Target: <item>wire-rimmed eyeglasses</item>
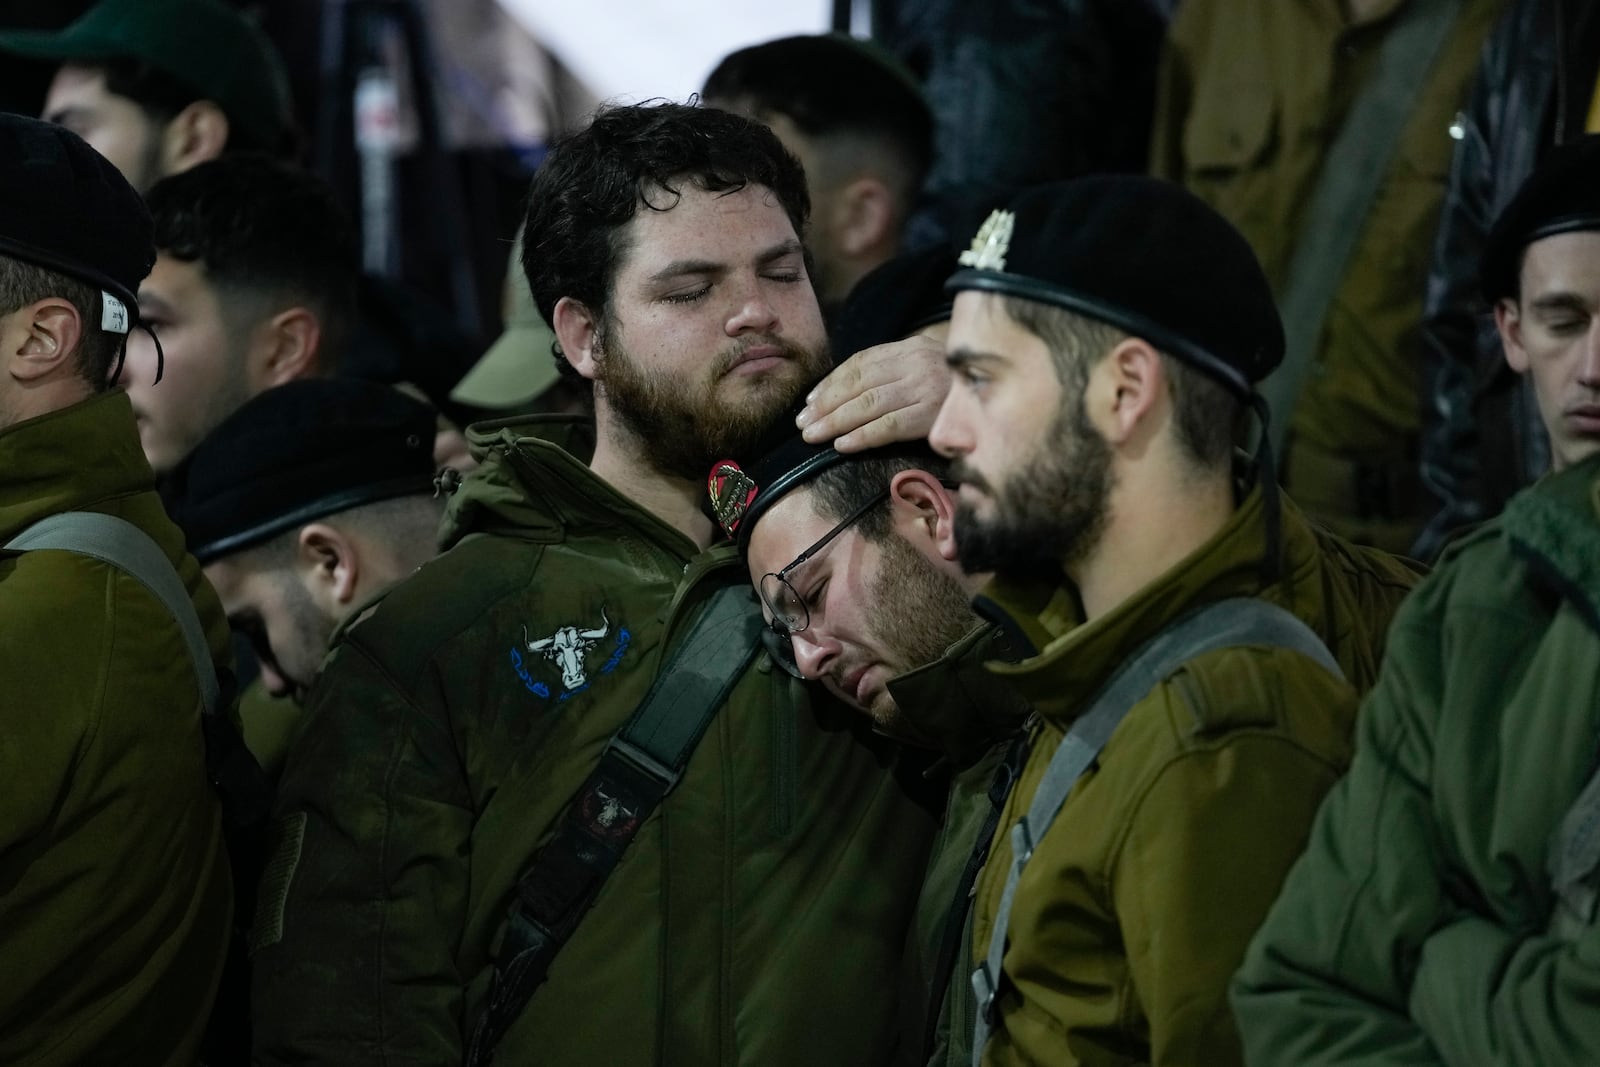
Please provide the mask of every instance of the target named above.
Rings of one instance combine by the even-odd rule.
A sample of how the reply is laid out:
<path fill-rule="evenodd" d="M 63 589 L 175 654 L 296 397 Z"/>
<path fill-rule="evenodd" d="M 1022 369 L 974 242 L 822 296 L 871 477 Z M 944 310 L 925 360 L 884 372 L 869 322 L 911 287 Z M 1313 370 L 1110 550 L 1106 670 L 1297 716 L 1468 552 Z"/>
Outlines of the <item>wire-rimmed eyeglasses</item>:
<path fill-rule="evenodd" d="M 778 572 L 769 572 L 762 577 L 758 589 L 763 602 L 771 616 L 773 629 L 786 636 L 802 632 L 810 625 L 810 612 L 805 600 L 789 581 L 789 575 L 812 558 L 842 532 L 858 521 L 888 498 L 891 489 L 885 487 L 841 521 L 816 542 Z"/>

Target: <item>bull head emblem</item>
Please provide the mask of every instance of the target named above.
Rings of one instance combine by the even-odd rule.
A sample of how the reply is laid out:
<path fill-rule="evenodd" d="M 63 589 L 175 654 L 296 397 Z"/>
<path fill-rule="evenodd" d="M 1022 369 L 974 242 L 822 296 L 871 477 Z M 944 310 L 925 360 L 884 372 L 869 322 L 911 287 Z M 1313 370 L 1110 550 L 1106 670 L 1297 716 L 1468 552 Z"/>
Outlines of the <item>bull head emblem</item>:
<path fill-rule="evenodd" d="M 602 610 L 602 626 L 597 629 L 582 630 L 571 626 L 561 628 L 549 637 L 535 641 L 528 641 L 525 627 L 524 636 L 528 651 L 542 654 L 561 668 L 563 686 L 570 691 L 583 687 L 587 680 L 583 659 L 589 650 L 609 633 L 609 621 Z"/>

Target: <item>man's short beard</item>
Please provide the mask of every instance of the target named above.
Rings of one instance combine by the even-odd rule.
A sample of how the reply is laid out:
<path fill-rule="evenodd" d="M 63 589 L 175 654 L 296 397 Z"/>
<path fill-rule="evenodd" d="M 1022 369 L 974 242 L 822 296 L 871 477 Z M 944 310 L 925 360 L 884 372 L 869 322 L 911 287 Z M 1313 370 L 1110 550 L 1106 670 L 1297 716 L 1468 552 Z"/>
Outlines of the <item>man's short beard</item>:
<path fill-rule="evenodd" d="M 958 560 L 967 573 L 993 572 L 1009 579 L 1036 580 L 1082 560 L 1098 545 L 1108 519 L 1110 494 L 1114 485 L 1110 446 L 1089 422 L 1081 404 L 1061 410 L 1042 444 L 1007 476 L 1003 487 L 998 491 L 957 462 L 953 475 L 988 492 L 994 503 L 994 517 L 982 521 L 969 503 L 959 504 L 955 520 Z"/>
<path fill-rule="evenodd" d="M 734 343 L 715 356 L 707 373 L 694 381 L 641 365 L 615 340 L 615 327 L 603 330 L 596 346 L 601 358 L 597 382 L 617 419 L 638 439 L 643 459 L 661 474 L 701 482 L 712 464 L 721 459 L 746 457 L 758 445 L 777 417 L 796 403 L 832 366 L 827 352 L 807 349 L 782 338 L 758 335 Z M 718 386 L 743 353 L 753 346 L 770 344 L 781 348 L 789 364 L 751 381 L 747 394 L 734 404 L 718 396 Z"/>
<path fill-rule="evenodd" d="M 968 593 L 956 580 L 940 569 L 893 531 L 881 541 L 881 563 L 867 597 L 876 607 L 878 639 L 886 644 L 885 651 L 909 672 L 935 662 L 980 621 L 972 610 Z M 914 712 L 908 717 L 885 692 L 878 705 L 866 710 L 882 730 L 895 735 L 897 724 L 904 723 L 903 729 L 919 735 Z"/>

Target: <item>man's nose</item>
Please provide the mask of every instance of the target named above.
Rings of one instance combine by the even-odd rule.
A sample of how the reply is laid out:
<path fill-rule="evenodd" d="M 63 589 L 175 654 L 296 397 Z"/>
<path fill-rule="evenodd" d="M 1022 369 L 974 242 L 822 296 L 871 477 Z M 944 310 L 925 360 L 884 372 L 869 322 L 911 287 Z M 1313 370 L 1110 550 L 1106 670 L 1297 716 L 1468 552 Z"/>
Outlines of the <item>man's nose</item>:
<path fill-rule="evenodd" d="M 809 680 L 817 680 L 823 677 L 838 651 L 837 643 L 819 637 L 809 629 L 790 636 L 797 666 L 803 677 Z"/>
<path fill-rule="evenodd" d="M 726 331 L 731 337 L 747 332 L 776 333 L 779 325 L 779 317 L 767 293 L 763 291 L 758 281 L 752 280 L 743 287 L 736 298 L 737 302 L 726 324 Z"/>
<path fill-rule="evenodd" d="M 964 391 L 956 384 L 952 384 L 945 397 L 928 438 L 931 447 L 943 457 L 952 458 L 972 452 L 973 444 L 969 421 L 965 409 L 965 400 L 960 394 Z"/>

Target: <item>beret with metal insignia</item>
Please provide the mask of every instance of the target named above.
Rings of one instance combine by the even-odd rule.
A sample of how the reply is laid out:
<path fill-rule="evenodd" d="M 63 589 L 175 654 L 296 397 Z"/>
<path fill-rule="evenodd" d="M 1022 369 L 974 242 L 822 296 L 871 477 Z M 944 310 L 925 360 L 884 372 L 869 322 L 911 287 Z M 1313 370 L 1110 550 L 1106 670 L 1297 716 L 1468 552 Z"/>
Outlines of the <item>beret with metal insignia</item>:
<path fill-rule="evenodd" d="M 1536 241 L 1563 233 L 1600 230 L 1600 134 L 1591 134 L 1552 150 L 1540 163 L 1492 225 L 1480 260 L 1480 284 L 1484 297 L 1491 303 L 1519 294 L 1523 252 Z"/>
<path fill-rule="evenodd" d="M 1119 328 L 1202 370 L 1244 397 L 1283 360 L 1285 340 L 1272 290 L 1252 249 L 1240 233 L 1212 208 L 1177 184 L 1131 175 L 1101 175 L 1027 189 L 985 221 L 946 287 L 951 294 L 972 290 L 1012 296 L 1056 306 Z"/>

